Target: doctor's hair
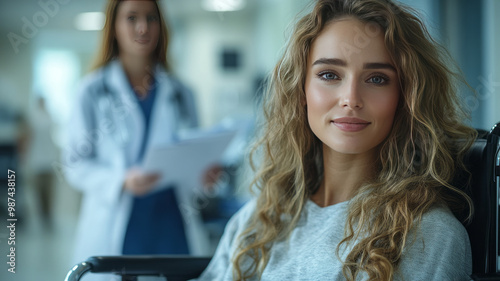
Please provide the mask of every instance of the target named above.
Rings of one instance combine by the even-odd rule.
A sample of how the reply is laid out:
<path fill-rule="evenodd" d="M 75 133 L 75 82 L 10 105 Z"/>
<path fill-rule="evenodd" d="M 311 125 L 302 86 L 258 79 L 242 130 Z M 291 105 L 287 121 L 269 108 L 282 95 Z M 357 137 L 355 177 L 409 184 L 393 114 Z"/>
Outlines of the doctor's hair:
<path fill-rule="evenodd" d="M 102 32 L 101 44 L 94 63 L 91 69 L 94 70 L 107 64 L 118 56 L 119 50 L 118 43 L 116 37 L 115 26 L 118 7 L 124 0 L 108 0 L 105 16 L 105 23 Z M 154 55 L 156 59 L 166 70 L 170 70 L 170 66 L 167 60 L 167 55 L 169 43 L 169 30 L 166 23 L 164 15 L 162 12 L 161 6 L 158 0 L 149 0 L 155 2 L 159 18 L 160 30 L 158 44 Z"/>
<path fill-rule="evenodd" d="M 400 87 L 400 99 L 390 134 L 378 147 L 378 159 L 374 165 L 378 175 L 359 186 L 350 200 L 345 229 L 345 237 L 337 247 L 336 253 L 339 260 L 341 249 L 352 247 L 343 263 L 343 274 L 347 280 L 354 280 L 363 270 L 371 280 L 392 280 L 404 249 L 411 241 L 407 240 L 410 229 L 417 228 L 424 213 L 435 205 L 445 204 L 456 214 L 464 214 L 469 219 L 473 211 L 472 201 L 466 193 L 451 184 L 457 170 L 464 168 L 462 158 L 476 137 L 476 131 L 463 123 L 469 116 L 458 96 L 456 82 L 466 82 L 458 72 L 447 67 L 451 58 L 446 50 L 434 41 L 413 9 L 387 0 L 317 0 L 311 12 L 297 22 L 282 55 L 270 77 L 268 88 L 263 99 L 263 119 L 258 136 L 249 159 L 256 174 L 252 185 L 259 189 L 256 212 L 251 217 L 248 228 L 239 236 L 239 246 L 233 260 L 235 279 L 242 280 L 261 275 L 267 264 L 273 242 L 286 238 L 296 226 L 306 202 L 319 187 L 323 178 L 323 144 L 314 134 L 308 124 L 305 85 L 309 53 L 315 40 L 327 25 L 341 18 L 354 18 L 366 24 L 366 30 L 352 30 L 368 38 L 376 34 L 383 36 L 386 47 L 397 70 Z M 345 51 L 355 53 L 361 45 L 347 47 Z"/>

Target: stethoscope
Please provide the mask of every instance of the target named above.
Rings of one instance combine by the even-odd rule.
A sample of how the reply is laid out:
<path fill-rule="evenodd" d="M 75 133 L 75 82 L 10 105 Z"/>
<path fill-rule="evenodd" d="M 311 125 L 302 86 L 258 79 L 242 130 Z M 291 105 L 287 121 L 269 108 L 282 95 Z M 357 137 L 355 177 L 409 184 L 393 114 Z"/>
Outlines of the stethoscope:
<path fill-rule="evenodd" d="M 137 106 L 137 102 L 131 98 L 127 98 L 118 94 L 117 92 L 107 85 L 107 77 L 109 77 L 109 66 L 103 68 L 101 89 L 95 89 L 103 94 L 96 95 L 99 97 L 97 104 L 98 110 L 104 115 L 104 120 L 100 120 L 108 132 L 103 133 L 110 133 L 117 143 L 123 146 L 127 144 L 131 139 L 131 133 L 126 121 L 130 113 L 132 108 Z M 189 120 L 189 112 L 185 98 L 180 90 L 174 88 L 174 94 L 168 99 L 175 111 L 176 120 Z M 159 86 L 157 81 L 155 87 Z M 176 127 L 174 131 L 178 131 Z M 174 136 L 178 133 L 174 132 Z"/>

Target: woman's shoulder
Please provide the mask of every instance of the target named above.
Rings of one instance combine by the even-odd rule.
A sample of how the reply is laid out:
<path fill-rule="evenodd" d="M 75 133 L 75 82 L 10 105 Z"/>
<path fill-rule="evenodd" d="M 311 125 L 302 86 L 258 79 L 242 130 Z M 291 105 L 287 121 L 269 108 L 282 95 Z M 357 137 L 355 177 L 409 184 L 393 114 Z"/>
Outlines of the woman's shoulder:
<path fill-rule="evenodd" d="M 96 98 L 103 90 L 104 77 L 103 72 L 103 68 L 101 67 L 86 74 L 80 79 L 76 87 L 75 98 L 78 104 L 86 100 L 91 100 Z"/>
<path fill-rule="evenodd" d="M 472 269 L 472 261 L 470 244 L 467 232 L 465 228 L 462 224 L 445 205 L 438 205 L 433 207 L 424 214 L 420 222 L 410 233 L 399 267 L 399 272 L 404 276 L 412 276 L 413 280 L 466 280 Z"/>
<path fill-rule="evenodd" d="M 78 84 L 79 88 L 82 89 L 87 89 L 91 88 L 96 87 L 102 84 L 104 80 L 104 71 L 107 66 L 103 66 L 103 67 L 98 68 L 90 72 L 85 74 L 80 80 Z"/>
<path fill-rule="evenodd" d="M 448 247 L 452 244 L 469 245 L 469 241 L 468 234 L 464 226 L 455 216 L 446 205 L 440 204 L 430 208 L 428 211 L 423 214 L 419 224 L 416 225 L 414 229 L 410 233 L 416 240 L 422 242 L 424 247 L 431 247 L 438 248 L 443 246 L 443 240 L 447 241 Z"/>
<path fill-rule="evenodd" d="M 256 199 L 254 198 L 247 201 L 231 218 L 228 223 L 228 227 L 237 232 L 242 229 L 245 228 L 249 220 L 256 210 Z"/>
<path fill-rule="evenodd" d="M 251 199 L 244 204 L 230 219 L 226 225 L 224 232 L 224 235 L 226 242 L 231 243 L 235 240 L 237 236 L 243 232 L 248 226 L 249 221 L 255 211 L 256 207 L 256 199 Z"/>
<path fill-rule="evenodd" d="M 442 204 L 438 204 L 429 209 L 426 213 L 423 214 L 420 227 L 423 231 L 428 232 L 435 230 L 438 230 L 441 235 L 457 234 L 466 235 L 466 231 L 463 225 L 450 210 L 446 205 Z"/>
<path fill-rule="evenodd" d="M 457 219 L 446 205 L 437 205 L 428 210 L 422 217 L 419 223 L 415 224 L 409 235 L 407 242 L 410 250 L 411 248 L 414 254 L 419 253 L 425 256 L 438 256 L 448 254 L 452 256 L 459 253 L 463 256 L 470 255 L 470 244 L 468 234 L 463 224 Z"/>
<path fill-rule="evenodd" d="M 180 78 L 178 77 L 173 73 L 169 71 L 163 66 L 159 63 L 156 67 L 155 74 L 155 79 L 156 79 L 158 83 L 162 84 L 163 83 L 167 83 L 171 85 L 174 89 L 181 90 L 187 89 L 186 85 L 182 82 Z"/>

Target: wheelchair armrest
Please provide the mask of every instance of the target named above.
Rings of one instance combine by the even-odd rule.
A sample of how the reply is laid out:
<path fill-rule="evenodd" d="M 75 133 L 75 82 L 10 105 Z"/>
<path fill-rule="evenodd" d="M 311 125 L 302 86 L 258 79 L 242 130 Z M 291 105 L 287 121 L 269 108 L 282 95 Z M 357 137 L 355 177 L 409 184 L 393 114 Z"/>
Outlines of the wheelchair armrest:
<path fill-rule="evenodd" d="M 489 274 L 475 274 L 471 275 L 471 280 L 474 281 L 496 281 L 500 280 L 500 273 L 493 273 Z"/>
<path fill-rule="evenodd" d="M 78 281 L 86 272 L 97 273 L 111 273 L 126 276 L 141 276 L 145 275 L 156 276 L 165 276 L 169 280 L 188 280 L 198 277 L 208 265 L 211 259 L 210 257 L 199 257 L 176 255 L 138 256 L 126 255 L 124 256 L 97 256 L 91 257 L 85 261 L 73 267 L 66 277 L 65 281 Z"/>

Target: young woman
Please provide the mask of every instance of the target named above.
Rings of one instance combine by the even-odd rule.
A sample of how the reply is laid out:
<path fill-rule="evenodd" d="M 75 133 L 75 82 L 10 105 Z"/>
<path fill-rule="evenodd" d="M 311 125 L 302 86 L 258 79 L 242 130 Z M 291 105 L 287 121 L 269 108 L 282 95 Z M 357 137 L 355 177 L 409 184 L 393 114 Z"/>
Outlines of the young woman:
<path fill-rule="evenodd" d="M 179 127 L 197 127 L 197 118 L 192 94 L 170 74 L 167 60 L 168 30 L 157 1 L 125 1 L 109 0 L 106 12 L 106 21 L 103 33 L 103 41 L 95 70 L 83 80 L 76 96 L 76 103 L 69 133 L 69 142 L 65 160 L 65 173 L 70 184 L 83 192 L 83 199 L 76 241 L 76 262 L 80 262 L 93 255 L 146 254 L 207 254 L 208 242 L 194 212 L 181 212 L 179 204 L 190 204 L 191 200 L 179 189 L 173 187 L 153 189 L 160 175 L 145 173 L 136 168 L 140 163 L 148 147 L 167 144 L 174 141 Z"/>
<path fill-rule="evenodd" d="M 256 184 L 260 192 L 257 199 L 250 202 L 231 219 L 210 265 L 199 280 L 468 280 L 472 265 L 470 246 L 466 230 L 451 210 L 458 212 L 462 206 L 469 215 L 472 211 L 471 200 L 465 193 L 449 184 L 457 168 L 462 166 L 460 160 L 475 138 L 475 131 L 461 123 L 465 115 L 453 85 L 456 76 L 448 69 L 444 53 L 430 37 L 423 24 L 409 9 L 384 0 L 317 0 L 312 11 L 297 23 L 283 56 L 275 68 L 264 101 L 265 122 L 253 155 L 259 158 Z"/>

